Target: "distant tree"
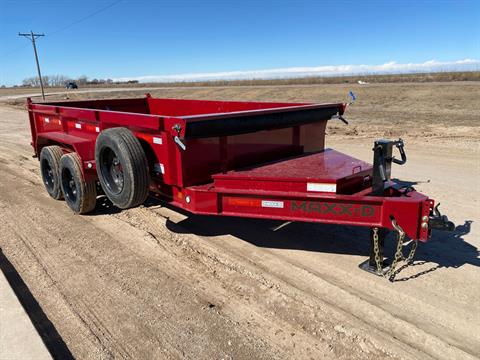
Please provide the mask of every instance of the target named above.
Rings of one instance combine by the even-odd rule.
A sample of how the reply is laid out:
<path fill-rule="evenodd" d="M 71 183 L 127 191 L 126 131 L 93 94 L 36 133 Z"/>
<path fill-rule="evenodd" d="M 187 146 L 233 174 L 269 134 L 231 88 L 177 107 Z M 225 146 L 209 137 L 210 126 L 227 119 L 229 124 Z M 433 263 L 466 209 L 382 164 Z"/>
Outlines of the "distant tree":
<path fill-rule="evenodd" d="M 26 78 L 22 81 L 22 85 L 25 86 L 29 86 L 36 87 L 40 85 L 38 77 L 29 77 L 31 78 Z"/>
<path fill-rule="evenodd" d="M 78 84 L 83 85 L 87 84 L 88 80 L 88 77 L 85 75 L 80 76 L 77 80 Z"/>
<path fill-rule="evenodd" d="M 50 84 L 50 76 L 48 75 L 46 75 L 42 77 L 43 85 L 46 87 L 52 86 Z"/>
<path fill-rule="evenodd" d="M 42 77 L 43 83 L 45 87 L 55 87 L 62 86 L 67 82 L 69 78 L 68 77 L 64 75 L 57 74 L 55 75 L 47 75 Z M 29 86 L 36 87 L 40 86 L 40 82 L 38 77 L 29 77 L 31 78 L 27 78 L 22 81 L 22 86 Z"/>
<path fill-rule="evenodd" d="M 49 86 L 57 87 L 62 86 L 67 82 L 69 78 L 67 77 L 68 76 L 56 74 L 58 75 L 53 75 L 49 76 Z"/>
<path fill-rule="evenodd" d="M 24 80 L 23 78 L 22 85 L 23 86 L 32 86 L 31 79 L 32 78 L 25 78 Z"/>

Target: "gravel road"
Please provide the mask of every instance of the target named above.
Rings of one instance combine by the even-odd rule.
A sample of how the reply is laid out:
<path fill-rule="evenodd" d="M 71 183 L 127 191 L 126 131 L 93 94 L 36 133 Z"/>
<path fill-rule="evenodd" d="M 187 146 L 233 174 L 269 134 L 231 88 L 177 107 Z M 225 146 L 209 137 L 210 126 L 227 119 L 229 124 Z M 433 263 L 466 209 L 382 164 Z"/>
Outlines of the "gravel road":
<path fill-rule="evenodd" d="M 431 242 L 420 246 L 414 266 L 404 269 L 393 283 L 361 271 L 358 266 L 368 255 L 368 230 L 354 227 L 300 223 L 292 223 L 279 228 L 280 222 L 243 219 L 188 216 L 153 200 L 138 208 L 119 212 L 104 199 L 100 201 L 93 215 L 75 216 L 62 201 L 51 200 L 43 189 L 36 159 L 31 158 L 30 135 L 26 112 L 0 106 L 0 248 L 21 276 L 73 355 L 79 359 L 141 358 L 282 359 L 300 358 L 363 359 L 397 358 L 404 359 L 472 359 L 480 357 L 480 316 L 479 201 L 480 197 L 478 152 L 466 146 L 450 147 L 434 142 L 425 147 L 421 142 L 407 143 L 409 161 L 405 167 L 394 167 L 394 176 L 415 183 L 415 187 L 441 202 L 443 211 L 458 225 L 454 233 L 434 232 Z M 327 145 L 370 162 L 372 139 L 355 140 L 332 136 Z M 392 240 L 386 251 L 393 251 Z"/>

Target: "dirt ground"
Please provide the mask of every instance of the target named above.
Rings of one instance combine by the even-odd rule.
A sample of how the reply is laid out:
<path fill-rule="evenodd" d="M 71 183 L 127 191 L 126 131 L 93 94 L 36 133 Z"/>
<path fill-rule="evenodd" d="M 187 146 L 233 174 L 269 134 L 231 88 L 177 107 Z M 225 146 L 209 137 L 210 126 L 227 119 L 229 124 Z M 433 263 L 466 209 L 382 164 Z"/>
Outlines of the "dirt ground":
<path fill-rule="evenodd" d="M 373 139 L 384 136 L 406 138 L 407 164 L 393 168 L 394 177 L 414 184 L 416 188 L 442 203 L 441 209 L 458 225 L 454 233 L 434 232 L 431 241 L 419 247 L 414 265 L 401 271 L 393 283 L 361 271 L 358 266 L 368 255 L 368 228 L 302 223 L 292 223 L 279 228 L 280 222 L 245 219 L 190 216 L 151 199 L 138 208 L 119 212 L 103 198 L 90 216 L 74 216 L 63 202 L 52 200 L 43 189 L 36 159 L 32 159 L 27 115 L 19 106 L 25 99 L 4 98 L 0 110 L 0 251 L 15 268 L 74 357 L 80 359 L 141 358 L 236 359 L 384 359 L 471 359 L 480 357 L 480 321 L 479 194 L 480 82 L 425 84 L 381 84 L 354 87 L 359 98 L 347 116 L 351 124 L 332 123 L 328 129 L 327 146 L 371 162 Z M 175 89 L 150 89 L 154 96 L 196 98 L 310 101 L 342 101 L 351 86 L 342 85 Z M 69 98 L 137 96 L 141 93 L 130 90 L 111 93 L 69 93 Z M 388 239 L 387 253 L 393 251 L 393 238 Z"/>

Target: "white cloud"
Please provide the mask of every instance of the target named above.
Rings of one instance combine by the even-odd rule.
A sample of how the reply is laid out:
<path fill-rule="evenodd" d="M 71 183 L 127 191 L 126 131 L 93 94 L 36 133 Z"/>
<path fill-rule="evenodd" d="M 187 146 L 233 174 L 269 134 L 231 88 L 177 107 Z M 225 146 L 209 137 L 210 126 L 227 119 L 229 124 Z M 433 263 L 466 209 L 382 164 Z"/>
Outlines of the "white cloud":
<path fill-rule="evenodd" d="M 480 60 L 472 59 L 457 60 L 459 61 L 442 62 L 434 60 L 430 60 L 422 63 L 409 63 L 401 64 L 393 61 L 378 65 L 335 65 L 312 67 L 298 67 L 271 69 L 239 71 L 214 72 L 204 73 L 191 73 L 167 75 L 155 75 L 115 78 L 114 81 L 120 81 L 137 80 L 141 82 L 166 82 L 189 81 L 228 80 L 257 79 L 271 79 L 301 77 L 318 76 L 354 75 L 371 74 L 407 73 L 424 72 L 447 71 L 459 71 L 480 70 Z"/>

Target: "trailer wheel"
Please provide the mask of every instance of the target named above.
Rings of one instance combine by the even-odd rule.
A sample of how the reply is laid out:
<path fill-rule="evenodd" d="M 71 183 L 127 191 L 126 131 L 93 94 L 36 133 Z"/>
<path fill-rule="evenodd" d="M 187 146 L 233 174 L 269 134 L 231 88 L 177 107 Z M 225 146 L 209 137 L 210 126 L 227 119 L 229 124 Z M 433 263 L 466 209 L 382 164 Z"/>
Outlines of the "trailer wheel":
<path fill-rule="evenodd" d="M 149 186 L 148 164 L 146 155 L 138 139 L 126 128 L 119 127 L 104 130 L 99 135 L 96 141 L 95 152 L 95 157 L 98 177 L 106 195 L 114 205 L 122 209 L 133 207 L 142 204 L 148 196 Z"/>
<path fill-rule="evenodd" d="M 96 203 L 96 181 L 85 181 L 82 171 L 81 161 L 77 153 L 70 153 L 62 156 L 60 163 L 61 187 L 67 204 L 76 214 L 84 214 L 94 210 Z"/>
<path fill-rule="evenodd" d="M 40 167 L 42 179 L 45 187 L 49 195 L 54 199 L 59 200 L 63 198 L 63 195 L 60 182 L 60 160 L 63 155 L 62 149 L 57 145 L 44 147 L 41 151 L 40 156 Z"/>

